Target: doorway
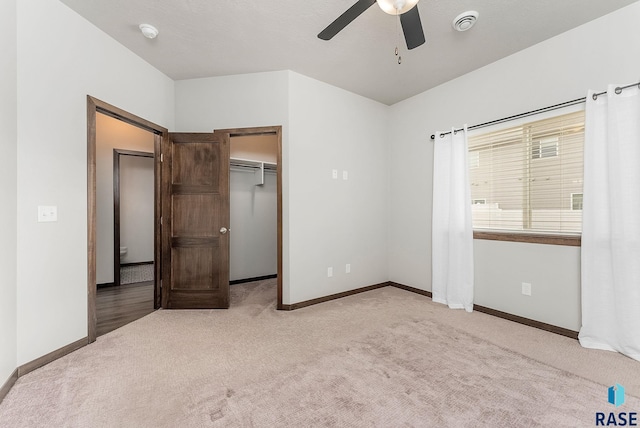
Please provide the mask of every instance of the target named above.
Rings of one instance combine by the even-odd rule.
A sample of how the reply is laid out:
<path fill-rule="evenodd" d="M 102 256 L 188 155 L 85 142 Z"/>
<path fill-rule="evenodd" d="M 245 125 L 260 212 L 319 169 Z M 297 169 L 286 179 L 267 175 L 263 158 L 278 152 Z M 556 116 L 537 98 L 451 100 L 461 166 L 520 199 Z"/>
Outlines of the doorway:
<path fill-rule="evenodd" d="M 253 159 L 244 159 L 250 161 L 258 161 L 254 164 L 263 164 L 258 166 L 255 174 L 270 174 L 271 170 L 275 172 L 276 204 L 276 220 L 275 224 L 276 248 L 276 275 L 277 281 L 276 304 L 277 310 L 283 310 L 283 236 L 282 181 L 283 170 L 282 161 L 282 126 L 268 126 L 266 127 L 253 127 L 215 130 L 216 133 L 226 133 L 232 143 L 231 149 L 232 157 L 248 158 L 253 156 Z M 248 154 L 246 150 L 252 145 L 254 147 L 250 149 L 254 155 Z M 270 179 L 266 178 L 268 185 Z M 268 176 L 263 175 L 263 179 Z M 257 182 L 261 181 L 257 177 Z M 231 234 L 235 233 L 232 229 Z"/>
<path fill-rule="evenodd" d="M 154 209 L 154 152 L 117 149 L 113 149 L 113 266 L 114 286 L 153 281 L 154 247 L 153 249 L 154 237 L 153 219 Z M 100 233 L 98 229 L 98 244 L 100 244 Z M 98 265 L 102 259 L 98 254 Z M 153 149 L 151 137 L 151 150 Z M 97 215 L 100 216 L 100 208 Z"/>
<path fill-rule="evenodd" d="M 89 343 L 95 341 L 97 336 L 97 309 L 96 304 L 98 279 L 97 274 L 97 249 L 98 245 L 97 236 L 98 223 L 97 214 L 97 150 L 97 123 L 99 114 L 132 126 L 149 134 L 152 142 L 151 146 L 154 158 L 154 185 L 153 196 L 154 202 L 153 213 L 153 281 L 151 285 L 153 289 L 153 309 L 160 308 L 160 211 L 160 203 L 161 199 L 160 188 L 160 151 L 162 139 L 168 137 L 168 130 L 151 122 L 145 120 L 90 96 L 87 96 L 87 122 L 88 202 L 88 333 Z M 108 247 L 113 258 L 108 266 L 114 282 L 116 281 L 115 269 L 113 267 L 116 263 L 116 250 L 115 242 Z M 111 236 L 115 235 L 115 228 L 111 228 Z M 114 187 L 111 185 L 108 192 L 112 192 Z"/>
<path fill-rule="evenodd" d="M 276 173 L 277 159 L 277 137 L 273 135 L 230 137 L 230 177 L 229 181 L 230 193 L 230 234 L 229 277 L 231 285 L 269 279 L 277 277 L 277 181 Z"/>
<path fill-rule="evenodd" d="M 223 309 L 229 307 L 229 249 L 230 237 L 234 232 L 229 230 L 229 216 L 230 142 L 232 138 L 266 135 L 273 136 L 276 142 L 277 165 L 271 165 L 276 169 L 277 183 L 276 265 L 277 269 L 276 293 L 277 308 L 282 310 L 282 183 L 281 126 L 215 130 L 212 134 L 192 133 L 169 133 L 169 138 L 162 148 L 164 157 L 162 176 L 163 199 L 162 258 L 162 308 L 182 309 Z M 265 162 L 258 162 L 262 171 Z"/>

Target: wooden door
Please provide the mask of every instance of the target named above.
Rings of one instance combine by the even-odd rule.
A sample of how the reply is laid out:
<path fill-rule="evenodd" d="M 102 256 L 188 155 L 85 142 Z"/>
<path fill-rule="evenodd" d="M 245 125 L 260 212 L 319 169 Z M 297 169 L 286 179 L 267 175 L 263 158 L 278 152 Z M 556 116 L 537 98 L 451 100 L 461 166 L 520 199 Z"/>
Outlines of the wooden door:
<path fill-rule="evenodd" d="M 229 176 L 229 135 L 225 133 L 202 134 L 196 133 L 170 133 L 167 144 L 163 144 L 162 178 L 163 182 L 162 249 L 162 307 L 168 309 L 175 308 L 188 309 L 229 308 Z"/>

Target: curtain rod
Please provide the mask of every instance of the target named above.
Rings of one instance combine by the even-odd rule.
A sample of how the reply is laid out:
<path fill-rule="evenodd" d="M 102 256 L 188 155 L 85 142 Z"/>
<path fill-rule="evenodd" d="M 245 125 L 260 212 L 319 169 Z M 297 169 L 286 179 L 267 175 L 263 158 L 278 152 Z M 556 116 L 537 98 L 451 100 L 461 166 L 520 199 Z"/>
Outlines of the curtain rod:
<path fill-rule="evenodd" d="M 579 104 L 586 101 L 586 97 L 580 98 L 549 106 L 523 113 L 491 121 L 471 126 L 466 129 L 470 130 L 477 129 L 525 117 L 574 105 Z M 636 86 L 640 89 L 640 82 L 639 82 L 615 88 L 615 93 L 620 94 L 625 89 Z M 592 99 L 597 100 L 598 96 L 606 94 L 607 90 L 592 94 Z M 441 138 L 451 133 L 453 131 L 447 131 L 439 134 Z M 453 129 L 454 133 L 462 130 L 465 128 Z M 431 140 L 435 140 L 435 134 L 431 134 Z"/>

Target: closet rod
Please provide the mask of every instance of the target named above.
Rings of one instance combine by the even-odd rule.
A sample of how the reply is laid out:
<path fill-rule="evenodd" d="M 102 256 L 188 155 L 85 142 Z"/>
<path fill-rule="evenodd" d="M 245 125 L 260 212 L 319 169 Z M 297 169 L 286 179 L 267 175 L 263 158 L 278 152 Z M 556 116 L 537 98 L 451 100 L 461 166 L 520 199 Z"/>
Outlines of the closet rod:
<path fill-rule="evenodd" d="M 234 168 L 238 170 L 249 171 L 254 171 L 259 170 L 259 167 L 246 165 L 239 164 L 235 164 L 231 163 L 229 168 Z M 276 167 L 271 167 L 265 166 L 264 169 L 265 172 L 277 172 L 277 171 Z"/>
<path fill-rule="evenodd" d="M 555 110 L 566 107 L 582 103 L 586 101 L 586 97 L 580 98 L 549 106 L 523 113 L 487 122 L 471 126 L 466 129 L 470 130 L 477 129 L 513 120 L 530 116 L 537 114 Z M 620 94 L 625 89 L 636 86 L 640 87 L 640 82 L 639 82 L 615 88 L 615 93 Z M 595 101 L 598 97 L 598 96 L 606 94 L 607 90 L 601 92 L 595 93 L 592 96 Z M 439 133 L 440 139 L 446 135 L 451 134 L 452 131 Z M 453 129 L 454 133 L 462 130 L 465 128 Z M 435 140 L 435 134 L 431 134 L 431 140 Z"/>

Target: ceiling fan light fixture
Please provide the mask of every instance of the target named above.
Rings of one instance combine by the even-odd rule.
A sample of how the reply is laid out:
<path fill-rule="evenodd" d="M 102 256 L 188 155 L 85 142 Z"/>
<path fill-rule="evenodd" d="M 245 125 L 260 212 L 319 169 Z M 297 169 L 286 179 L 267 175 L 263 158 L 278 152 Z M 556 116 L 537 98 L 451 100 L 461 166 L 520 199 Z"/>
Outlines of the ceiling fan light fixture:
<path fill-rule="evenodd" d="M 141 24 L 140 23 L 139 28 L 144 36 L 147 38 L 152 39 L 156 38 L 159 32 L 158 31 L 155 27 L 149 24 Z"/>
<path fill-rule="evenodd" d="M 392 15 L 400 15 L 410 10 L 417 4 L 419 0 L 376 0 L 380 8 L 386 13 Z"/>

